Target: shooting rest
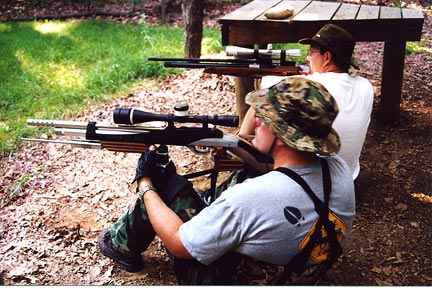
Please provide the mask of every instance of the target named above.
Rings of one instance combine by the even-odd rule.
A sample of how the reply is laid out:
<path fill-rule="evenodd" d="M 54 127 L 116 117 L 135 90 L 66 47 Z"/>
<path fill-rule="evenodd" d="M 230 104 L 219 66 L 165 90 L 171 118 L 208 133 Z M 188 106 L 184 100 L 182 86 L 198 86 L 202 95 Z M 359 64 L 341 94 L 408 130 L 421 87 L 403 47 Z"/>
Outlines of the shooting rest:
<path fill-rule="evenodd" d="M 220 19 L 223 45 L 254 46 L 261 46 L 270 43 L 295 43 L 302 38 L 313 36 L 321 27 L 328 23 L 333 23 L 349 31 L 358 42 L 385 42 L 381 86 L 381 96 L 379 105 L 378 118 L 383 123 L 391 123 L 398 117 L 401 98 L 406 41 L 420 41 L 424 19 L 423 13 L 419 10 L 390 7 L 352 4 L 337 2 L 303 1 L 254 0 Z M 283 20 L 273 20 L 265 18 L 264 13 L 273 7 L 289 3 L 294 9 L 293 15 Z M 242 93 L 236 93 L 237 108 L 244 101 L 245 93 L 253 89 L 252 80 L 241 79 L 236 86 Z M 238 110 L 238 113 L 241 117 L 244 113 Z"/>

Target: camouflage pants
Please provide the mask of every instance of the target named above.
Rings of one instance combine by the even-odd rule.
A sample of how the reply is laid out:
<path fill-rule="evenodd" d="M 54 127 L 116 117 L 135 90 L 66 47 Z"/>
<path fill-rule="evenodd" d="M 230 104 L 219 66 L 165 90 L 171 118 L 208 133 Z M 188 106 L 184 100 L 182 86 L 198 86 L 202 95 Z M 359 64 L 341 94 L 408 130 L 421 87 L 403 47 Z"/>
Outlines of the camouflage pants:
<path fill-rule="evenodd" d="M 144 204 L 137 198 L 133 205 L 129 209 L 110 229 L 110 235 L 113 241 L 121 252 L 126 255 L 136 255 L 145 251 L 150 244 L 154 239 L 156 235 L 148 218 Z M 195 199 L 190 195 L 190 191 L 182 190 L 170 205 L 170 208 L 185 222 L 195 215 L 199 207 Z"/>
<path fill-rule="evenodd" d="M 110 229 L 110 235 L 113 241 L 121 252 L 126 255 L 135 255 L 146 250 L 155 237 L 155 233 L 148 218 L 144 204 L 137 198 L 133 205 L 129 209 Z M 190 184 L 178 191 L 175 198 L 167 205 L 185 222 L 187 221 L 200 211 L 206 204 Z M 219 197 L 220 193 L 228 187 L 241 182 L 248 177 L 247 170 L 237 170 L 228 179 L 217 187 L 215 192 L 211 192 L 212 197 L 206 198 L 213 200 Z"/>
<path fill-rule="evenodd" d="M 177 279 L 180 285 L 254 285 L 275 284 L 283 272 L 284 267 L 270 264 L 253 259 L 235 252 L 230 252 L 209 266 L 200 263 L 194 259 L 180 259 L 167 252 L 170 257 Z M 125 215 L 124 215 L 111 227 L 110 232 L 113 241 L 121 252 L 126 255 L 135 255 L 141 253 L 146 250 L 155 237 L 155 233 L 148 218 L 145 207 L 141 202 L 137 199 Z M 180 191 L 169 205 L 172 210 L 185 222 L 198 213 L 205 205 L 193 188 L 188 186 Z M 211 198 L 214 200 L 228 187 L 243 181 L 252 174 L 246 170 L 240 170 L 235 172 L 223 183 L 217 187 Z M 291 275 L 287 283 L 296 284 L 305 284 L 302 277 Z M 308 270 L 304 276 L 311 275 L 313 270 Z M 306 284 L 310 284 L 307 280 Z"/>

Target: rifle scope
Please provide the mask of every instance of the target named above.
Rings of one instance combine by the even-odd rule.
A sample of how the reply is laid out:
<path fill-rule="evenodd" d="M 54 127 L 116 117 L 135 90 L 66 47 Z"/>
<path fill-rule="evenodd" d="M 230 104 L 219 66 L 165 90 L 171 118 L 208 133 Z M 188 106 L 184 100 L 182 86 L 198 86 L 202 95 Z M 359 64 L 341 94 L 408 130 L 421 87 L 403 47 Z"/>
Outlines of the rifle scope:
<path fill-rule="evenodd" d="M 115 108 L 113 116 L 114 123 L 118 124 L 122 124 L 133 125 L 135 124 L 153 121 L 163 121 L 171 123 L 175 122 L 180 123 L 200 123 L 205 125 L 209 124 L 225 126 L 230 127 L 237 127 L 239 123 L 239 116 L 225 115 L 217 116 L 219 115 L 209 116 L 179 116 L 172 114 L 156 114 L 143 111 L 132 108 Z"/>

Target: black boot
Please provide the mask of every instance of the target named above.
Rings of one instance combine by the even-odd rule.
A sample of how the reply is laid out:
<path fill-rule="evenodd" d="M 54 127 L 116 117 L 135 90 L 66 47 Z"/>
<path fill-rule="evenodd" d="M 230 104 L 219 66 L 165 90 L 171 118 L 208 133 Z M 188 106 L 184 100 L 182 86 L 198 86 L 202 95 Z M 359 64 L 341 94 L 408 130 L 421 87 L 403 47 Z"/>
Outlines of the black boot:
<path fill-rule="evenodd" d="M 144 268 L 144 262 L 142 258 L 141 254 L 134 256 L 128 256 L 121 253 L 116 247 L 112 241 L 110 234 L 108 229 L 105 229 L 100 232 L 98 239 L 98 243 L 101 253 L 105 256 L 113 260 L 125 270 L 129 272 L 138 272 Z"/>

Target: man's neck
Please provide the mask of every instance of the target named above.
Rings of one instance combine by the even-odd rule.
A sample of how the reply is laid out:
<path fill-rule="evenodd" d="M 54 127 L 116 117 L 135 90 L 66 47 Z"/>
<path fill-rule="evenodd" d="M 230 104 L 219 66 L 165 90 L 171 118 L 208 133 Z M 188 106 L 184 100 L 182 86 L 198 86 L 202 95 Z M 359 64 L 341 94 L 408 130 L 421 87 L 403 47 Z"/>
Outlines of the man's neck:
<path fill-rule="evenodd" d="M 285 148 L 274 152 L 274 168 L 280 167 L 293 166 L 304 166 L 309 164 L 313 162 L 317 157 L 315 153 L 300 151 L 289 147 L 285 147 Z"/>
<path fill-rule="evenodd" d="M 347 73 L 347 71 L 340 68 L 332 63 L 328 65 L 323 67 L 321 74 L 322 73 L 327 73 L 331 72 L 336 73 Z"/>

